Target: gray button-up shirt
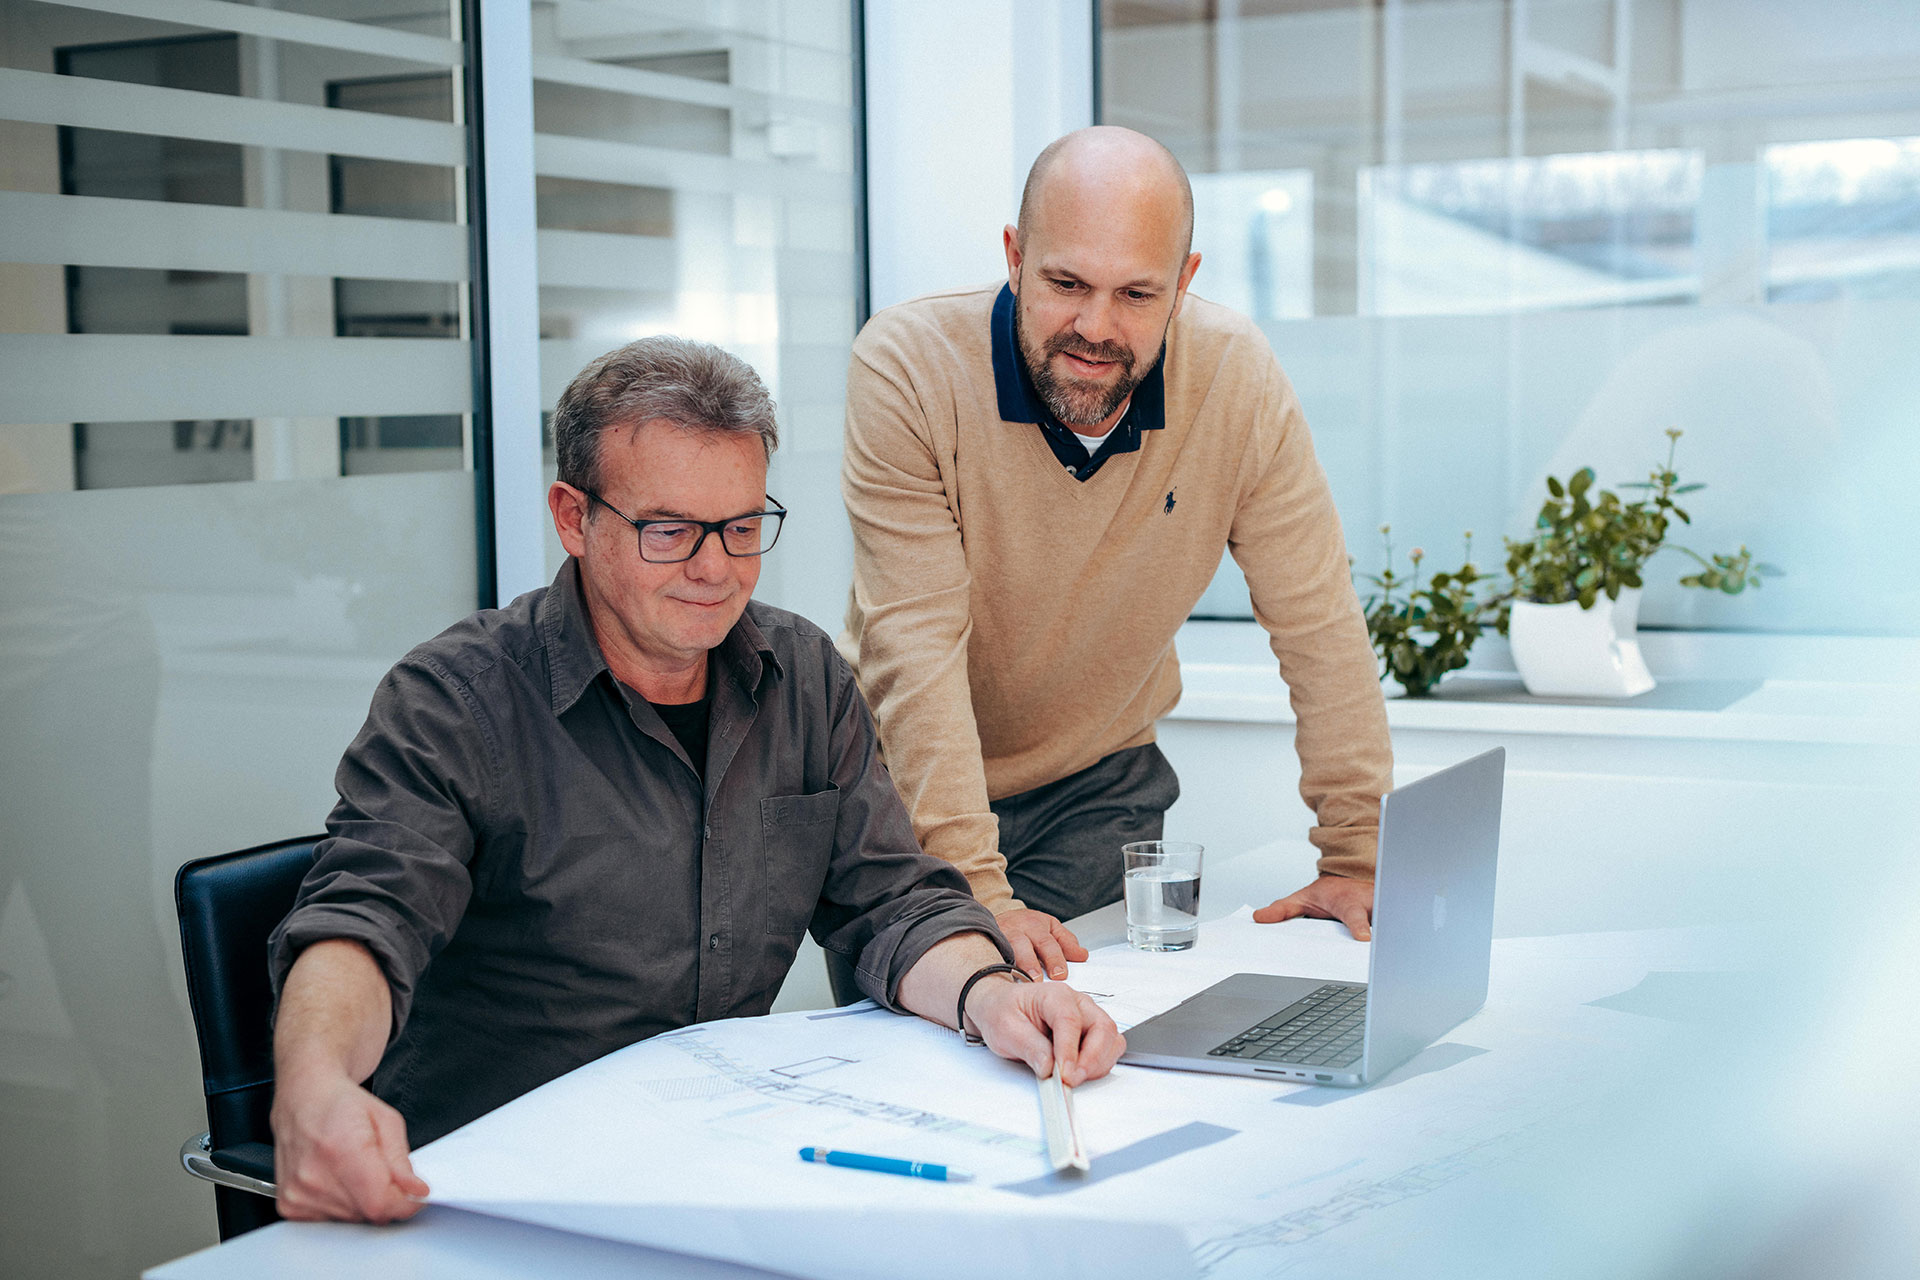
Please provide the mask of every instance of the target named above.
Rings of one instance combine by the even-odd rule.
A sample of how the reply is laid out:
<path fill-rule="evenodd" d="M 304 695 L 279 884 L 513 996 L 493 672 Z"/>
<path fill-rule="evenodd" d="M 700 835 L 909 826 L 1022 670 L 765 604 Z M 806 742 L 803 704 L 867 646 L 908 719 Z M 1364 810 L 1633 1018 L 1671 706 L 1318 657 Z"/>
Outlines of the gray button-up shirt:
<path fill-rule="evenodd" d="M 949 864 L 920 852 L 906 811 L 879 757 L 872 719 L 830 637 L 801 617 L 755 602 L 713 654 L 711 734 L 705 784 L 652 706 L 612 676 L 591 631 L 575 564 L 569 560 L 551 586 L 471 617 L 410 653 L 385 678 L 335 777 L 340 799 L 294 908 L 272 936 L 270 958 L 276 992 L 303 946 L 329 937 L 361 941 L 380 962 L 393 992 L 393 1036 L 369 1087 L 404 1114 L 418 1146 L 593 1058 L 666 1030 L 706 1020 L 766 1013 L 808 927 L 824 947 L 853 959 L 862 990 L 894 1010 L 899 979 L 935 943 L 958 932 L 984 932 L 1006 951 L 989 915 Z"/>

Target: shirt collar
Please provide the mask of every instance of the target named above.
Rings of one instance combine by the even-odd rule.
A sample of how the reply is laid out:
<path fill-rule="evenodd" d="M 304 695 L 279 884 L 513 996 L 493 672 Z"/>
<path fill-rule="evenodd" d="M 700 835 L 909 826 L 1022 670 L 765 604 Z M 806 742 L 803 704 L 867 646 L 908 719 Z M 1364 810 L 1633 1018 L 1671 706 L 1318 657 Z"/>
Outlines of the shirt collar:
<path fill-rule="evenodd" d="M 602 673 L 611 673 L 591 626 L 576 559 L 569 557 L 563 564 L 538 608 L 538 626 L 548 655 L 551 707 L 557 717 L 571 708 Z M 765 674 L 782 675 L 782 670 L 765 635 L 752 616 L 752 603 L 716 649 L 715 672 L 725 672 L 749 694 L 756 690 Z"/>

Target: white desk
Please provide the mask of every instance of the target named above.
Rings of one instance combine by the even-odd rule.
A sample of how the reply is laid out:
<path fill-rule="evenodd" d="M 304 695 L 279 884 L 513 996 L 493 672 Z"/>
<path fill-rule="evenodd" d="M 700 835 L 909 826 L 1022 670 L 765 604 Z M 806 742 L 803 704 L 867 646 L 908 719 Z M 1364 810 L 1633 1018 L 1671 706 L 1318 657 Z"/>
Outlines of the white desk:
<path fill-rule="evenodd" d="M 261 1275 L 313 1277 L 360 1273 L 385 1277 L 496 1277 L 543 1275 L 684 1277 L 711 1280 L 766 1276 L 767 1272 L 432 1205 L 411 1223 L 388 1228 L 282 1223 L 147 1272 L 155 1280 L 209 1280 Z M 1627 990 L 1651 967 L 1691 968 L 1690 943 L 1674 934 L 1503 941 L 1496 949 L 1495 985 L 1487 1011 L 1455 1032 L 1440 1059 L 1415 1062 L 1373 1088 L 1390 1091 L 1399 1125 L 1410 1114 L 1486 1107 L 1487 1081 L 1451 1069 L 1497 1044 L 1503 1003 L 1521 1009 L 1556 1000 L 1573 1007 Z M 1404 1213 L 1392 1189 L 1407 1173 L 1383 1180 L 1374 1175 L 1357 1200 L 1340 1190 L 1336 1204 L 1292 1210 L 1244 1239 L 1217 1236 L 1208 1244 L 1210 1265 L 1231 1275 L 1273 1245 L 1274 1232 L 1298 1234 L 1301 1221 L 1336 1228 L 1358 1211 Z M 1209 869 L 1203 890 L 1203 914 L 1214 915 L 1228 900 L 1263 905 L 1279 891 L 1271 883 L 1273 859 L 1254 852 Z M 1355 1094 L 1311 1089 L 1301 1102 L 1269 1108 L 1276 1136 L 1332 1123 L 1353 1127 L 1360 1112 L 1338 1105 Z M 1118 905 L 1074 922 L 1093 947 L 1116 940 L 1124 929 Z M 1607 1018 L 1641 1021 L 1630 1014 L 1582 1014 L 1581 1035 L 1612 1025 Z M 1308 1243 L 1316 1250 L 1340 1244 L 1316 1226 Z M 1347 1234 L 1370 1248 L 1376 1234 L 1362 1230 Z M 1200 1153 L 1187 1153 L 1181 1167 L 1191 1174 Z M 1365 1123 L 1351 1134 L 1357 1146 L 1367 1144 Z M 1216 1077 L 1198 1077 L 1194 1088 L 1222 1085 Z M 1259 1082 L 1232 1081 L 1233 1088 L 1265 1089 Z"/>

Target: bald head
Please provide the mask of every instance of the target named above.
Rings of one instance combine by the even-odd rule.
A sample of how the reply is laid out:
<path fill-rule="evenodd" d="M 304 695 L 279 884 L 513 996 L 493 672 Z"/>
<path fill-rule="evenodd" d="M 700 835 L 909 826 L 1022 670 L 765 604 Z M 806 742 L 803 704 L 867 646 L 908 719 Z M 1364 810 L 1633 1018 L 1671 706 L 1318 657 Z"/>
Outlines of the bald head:
<path fill-rule="evenodd" d="M 1185 172 L 1165 147 L 1141 134 L 1118 127 L 1094 127 L 1070 134 L 1047 147 L 1034 162 L 1023 196 L 1018 225 L 1003 229 L 1009 288 L 1014 296 L 1014 336 L 1035 388 L 1054 418 L 1086 436 L 1105 435 L 1125 411 L 1133 391 L 1157 364 L 1201 257 L 1191 251 L 1193 200 Z"/>
<path fill-rule="evenodd" d="M 1018 214 L 1017 231 L 1022 243 L 1051 218 L 1075 216 L 1080 210 L 1096 208 L 1132 216 L 1125 219 L 1145 231 L 1161 225 L 1176 238 L 1177 258 L 1184 259 L 1191 250 L 1194 208 L 1190 183 L 1181 164 L 1167 148 L 1148 136 L 1119 126 L 1093 126 L 1064 135 L 1042 150 L 1028 173 Z"/>

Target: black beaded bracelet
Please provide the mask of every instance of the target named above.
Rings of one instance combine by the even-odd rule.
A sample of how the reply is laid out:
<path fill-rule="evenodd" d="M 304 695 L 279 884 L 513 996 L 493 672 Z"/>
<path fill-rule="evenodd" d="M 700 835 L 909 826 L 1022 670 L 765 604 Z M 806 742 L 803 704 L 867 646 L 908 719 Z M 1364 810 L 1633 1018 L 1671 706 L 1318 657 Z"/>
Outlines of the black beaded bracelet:
<path fill-rule="evenodd" d="M 1014 976 L 1018 981 L 1031 982 L 1032 978 L 1016 965 L 1002 962 L 983 967 L 971 975 L 961 987 L 956 1009 L 956 1025 L 967 1045 L 981 1045 L 985 1043 L 983 1038 L 966 1030 L 966 1001 L 974 985 L 983 978 L 998 973 L 1006 973 Z"/>

